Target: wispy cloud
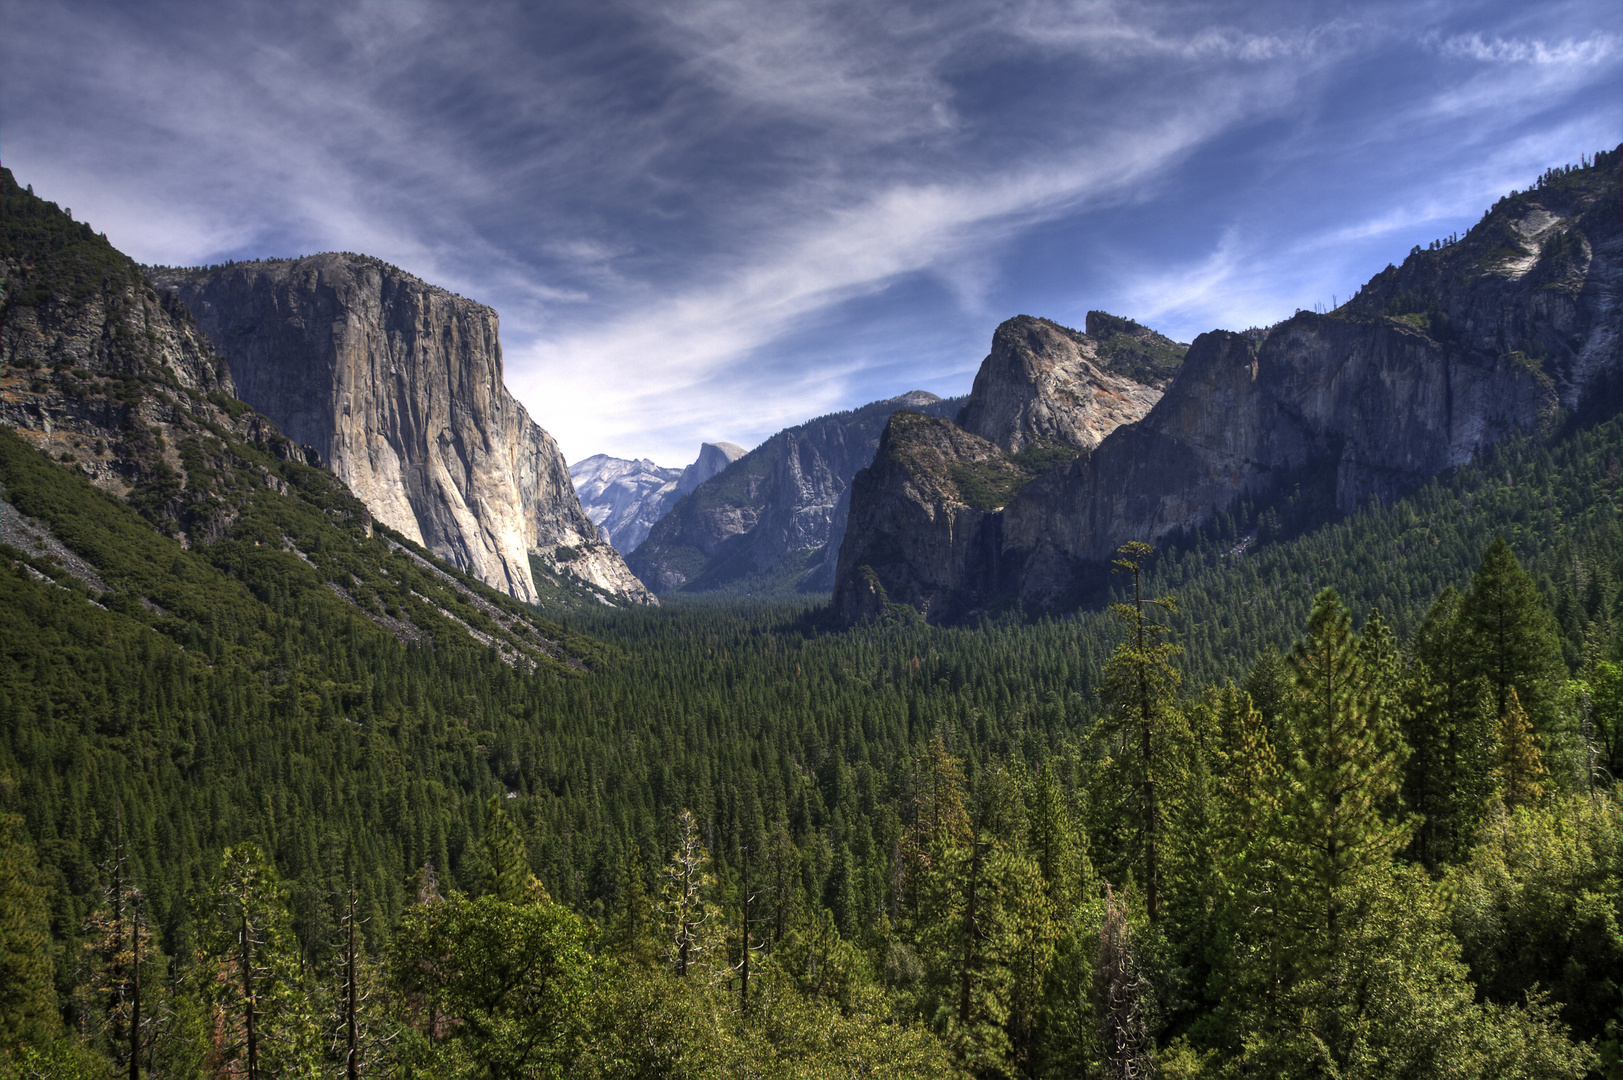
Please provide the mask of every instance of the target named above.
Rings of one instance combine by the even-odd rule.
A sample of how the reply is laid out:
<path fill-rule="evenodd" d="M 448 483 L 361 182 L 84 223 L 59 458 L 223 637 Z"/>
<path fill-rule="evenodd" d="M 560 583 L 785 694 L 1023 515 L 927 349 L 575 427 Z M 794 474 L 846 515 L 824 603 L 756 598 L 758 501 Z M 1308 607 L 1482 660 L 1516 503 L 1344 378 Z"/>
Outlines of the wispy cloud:
<path fill-rule="evenodd" d="M 1447 57 L 1497 64 L 1525 64 L 1571 66 L 1586 66 L 1599 64 L 1616 59 L 1623 48 L 1623 38 L 1616 34 L 1596 32 L 1584 38 L 1549 41 L 1538 39 L 1510 39 L 1478 33 L 1435 38 L 1437 51 Z"/>
<path fill-rule="evenodd" d="M 1291 3 L 1128 4 L 1047 0 L 959 0 L 923 6 L 811 0 L 673 5 L 644 0 L 545 6 L 440 3 L 118 4 L 108 0 L 0 0 L 0 109 L 6 164 L 142 260 L 181 263 L 348 248 L 372 253 L 501 311 L 509 381 L 572 458 L 607 450 L 680 464 L 702 437 L 750 442 L 809 415 L 914 388 L 965 389 L 995 322 L 1018 311 L 1078 320 L 1087 306 L 1115 306 L 1189 331 L 1273 318 L 1362 280 L 1416 231 L 1437 235 L 1486 192 L 1615 139 L 1621 47 L 1615 29 L 1586 3 L 1541 5 L 1537 20 L 1500 5 L 1359 3 L 1324 9 Z"/>

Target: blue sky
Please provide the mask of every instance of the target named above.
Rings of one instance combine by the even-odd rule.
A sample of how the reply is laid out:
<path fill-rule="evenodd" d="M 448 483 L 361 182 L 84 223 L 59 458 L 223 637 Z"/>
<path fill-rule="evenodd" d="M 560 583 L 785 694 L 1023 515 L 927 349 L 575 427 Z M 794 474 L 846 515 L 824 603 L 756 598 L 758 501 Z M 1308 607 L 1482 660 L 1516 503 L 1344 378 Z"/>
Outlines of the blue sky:
<path fill-rule="evenodd" d="M 189 4 L 0 0 L 0 161 L 139 260 L 180 265 L 348 249 L 373 254 L 500 311 L 508 384 L 573 461 L 599 451 L 683 465 L 705 439 L 752 445 L 786 424 L 912 389 L 966 393 L 997 322 L 1021 312 L 1080 326 L 1092 307 L 1139 319 L 1185 342 L 1206 329 L 1264 325 L 1347 294 L 1413 246 L 1470 226 L 1494 199 L 1544 170 L 1623 141 L 1623 17 L 1607 2 L 1127 4 L 1005 0 L 971 3 L 280 3 L 228 0 Z"/>

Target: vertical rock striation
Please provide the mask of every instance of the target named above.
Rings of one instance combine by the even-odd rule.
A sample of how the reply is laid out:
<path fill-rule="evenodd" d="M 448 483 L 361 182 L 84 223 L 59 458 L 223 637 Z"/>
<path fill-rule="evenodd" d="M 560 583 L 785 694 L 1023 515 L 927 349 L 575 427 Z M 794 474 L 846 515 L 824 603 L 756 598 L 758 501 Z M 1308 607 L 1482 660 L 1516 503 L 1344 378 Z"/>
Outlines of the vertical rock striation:
<path fill-rule="evenodd" d="M 496 312 L 431 285 L 371 257 L 325 253 L 301 259 L 244 263 L 215 268 L 149 271 L 153 283 L 181 298 L 230 364 L 239 395 L 296 440 L 314 446 L 378 520 L 499 589 L 526 601 L 537 599 L 530 561 L 532 552 L 622 599 L 652 601 L 583 511 L 556 443 L 505 389 Z"/>

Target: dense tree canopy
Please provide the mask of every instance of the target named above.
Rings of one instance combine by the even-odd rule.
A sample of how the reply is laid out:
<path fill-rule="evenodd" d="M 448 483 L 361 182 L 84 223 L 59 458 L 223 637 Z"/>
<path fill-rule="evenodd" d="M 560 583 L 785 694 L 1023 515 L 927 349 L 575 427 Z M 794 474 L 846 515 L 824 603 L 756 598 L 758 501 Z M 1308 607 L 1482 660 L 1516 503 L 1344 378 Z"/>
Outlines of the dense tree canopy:
<path fill-rule="evenodd" d="M 314 557 L 230 539 L 185 549 L 24 447 L 0 455 L 6 497 L 94 564 L 113 588 L 93 593 L 43 549 L 8 549 L 0 591 L 0 1056 L 19 1075 L 265 1076 L 323 1072 L 374 1076 L 1101 1075 L 1108 1065 L 1153 1060 L 1161 1074 L 1581 1076 L 1613 1038 L 1623 974 L 1617 789 L 1622 541 L 1615 501 L 1622 428 L 1615 421 L 1509 447 L 1405 500 L 1326 524 L 1307 503 L 1247 508 L 1154 552 L 1129 551 L 1109 610 L 1031 622 L 1012 611 L 964 629 L 895 621 L 831 633 L 814 606 L 696 605 L 582 616 L 552 630 L 574 661 L 531 669 L 458 633 L 405 643 L 357 615 L 326 583 L 340 569 L 408 604 L 433 584 L 399 551 L 298 518 L 266 519 Z M 1175 594 L 1176 609 L 1133 602 Z"/>

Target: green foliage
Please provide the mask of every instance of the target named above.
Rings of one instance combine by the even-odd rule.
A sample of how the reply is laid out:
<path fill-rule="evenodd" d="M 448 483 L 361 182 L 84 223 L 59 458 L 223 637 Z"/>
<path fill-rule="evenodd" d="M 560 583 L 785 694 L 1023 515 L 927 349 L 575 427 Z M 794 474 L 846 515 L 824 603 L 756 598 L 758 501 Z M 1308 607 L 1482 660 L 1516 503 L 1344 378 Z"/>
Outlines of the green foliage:
<path fill-rule="evenodd" d="M 0 434 L 0 479 L 8 497 L 102 575 L 106 592 L 43 549 L 6 550 L 0 590 L 0 808 L 18 815 L 37 856 L 60 1007 L 78 1009 L 72 994 L 121 820 L 172 991 L 150 1062 L 179 1074 L 205 1058 L 213 1021 L 199 949 L 218 967 L 215 875 L 224 851 L 251 840 L 279 872 L 274 897 L 309 1031 L 331 1018 L 335 936 L 354 879 L 366 948 L 382 956 L 410 930 L 414 875 L 513 909 L 546 903 L 581 920 L 570 938 L 591 978 L 569 1007 L 584 1034 L 561 1051 L 578 1075 L 813 1075 L 859 1068 L 903 1074 L 1073 1075 L 1100 1067 L 1094 963 L 1106 877 L 1129 902 L 1159 1063 L 1172 1071 L 1271 1062 L 1276 1071 L 1421 1069 L 1426 1040 L 1467 1039 L 1464 1064 L 1484 1075 L 1567 1075 L 1585 1059 L 1556 1021 L 1596 1038 L 1615 1011 L 1615 868 L 1491 872 L 1489 794 L 1496 716 L 1449 586 L 1464 587 L 1495 532 L 1504 532 L 1587 695 L 1557 679 L 1544 801 L 1527 810 L 1570 823 L 1569 793 L 1609 779 L 1567 767 L 1587 714 L 1600 743 L 1611 728 L 1620 557 L 1612 466 L 1623 440 L 1610 420 L 1551 446 L 1512 446 L 1404 501 L 1322 528 L 1257 507 L 1169 545 L 1141 572 L 1141 598 L 1178 588 L 1179 606 L 1156 623 L 1185 649 L 1150 697 L 1175 723 L 1159 768 L 1161 919 L 1148 926 L 1138 784 L 1123 782 L 1135 673 L 1172 660 L 1137 654 L 1137 626 L 1105 611 L 1026 623 L 1015 615 L 959 629 L 906 620 L 828 634 L 807 605 L 576 609 L 569 631 L 475 587 L 382 529 L 369 538 L 346 495 L 315 471 L 248 444 L 180 441 L 182 464 L 238 514 L 220 538 L 183 547 L 61 466 Z M 471 1075 L 514 1045 L 442 1024 L 451 999 L 393 987 L 381 1026 L 406 1024 L 394 1066 L 404 1074 Z M 703 891 L 713 955 L 700 979 L 665 973 L 655 897 L 660 865 L 690 831 L 710 856 Z M 1345 614 L 1308 618 L 1308 603 L 1327 580 L 1382 608 L 1355 638 Z M 1295 925 L 1327 897 L 1337 908 L 1341 957 Z M 538 659 L 534 672 L 472 642 L 439 608 L 475 627 Z M 746 896 L 755 951 L 746 1014 L 739 967 Z M 1446 875 L 1458 907 L 1404 866 L 1409 858 Z M 1403 845 L 1407 815 L 1438 822 L 1434 837 Z M 332 1065 L 328 1042 L 306 1039 L 303 1061 Z M 1276 649 L 1307 627 L 1310 644 L 1287 663 Z M 1516 934 L 1539 941 L 1537 957 L 1518 959 Z"/>
<path fill-rule="evenodd" d="M 1495 716 L 1506 716 L 1514 692 L 1539 732 L 1553 732 L 1558 725 L 1558 699 L 1566 674 L 1559 643 L 1559 630 L 1536 587 L 1501 535 L 1493 538 L 1458 612 L 1469 674 L 1486 679 L 1494 695 Z"/>
<path fill-rule="evenodd" d="M 0 1068 L 25 1045 L 42 1045 L 51 1038 L 57 1025 L 52 959 L 53 945 L 45 892 L 31 842 L 21 829 L 22 819 L 10 814 L 0 814 Z"/>
<path fill-rule="evenodd" d="M 286 896 L 275 871 L 255 844 L 243 842 L 226 850 L 208 893 L 197 896 L 201 971 L 204 999 L 210 1004 L 214 1026 L 220 1034 L 219 1053 L 251 1080 L 308 1071 L 319 1053 L 316 1027 L 286 905 Z"/>
<path fill-rule="evenodd" d="M 1159 384 L 1171 379 L 1181 365 L 1188 346 L 1173 341 L 1133 321 L 1097 311 L 1087 313 L 1086 332 L 1098 342 L 1099 355 L 1106 369 L 1146 384 Z"/>
<path fill-rule="evenodd" d="M 1387 720 L 1373 707 L 1370 672 L 1358 653 L 1349 617 L 1333 590 L 1326 590 L 1317 598 L 1307 633 L 1289 659 L 1294 694 L 1288 744 L 1293 752 L 1283 773 L 1280 801 L 1281 842 L 1276 854 L 1291 890 L 1281 896 L 1280 915 L 1301 957 L 1334 955 L 1347 925 L 1344 894 L 1372 870 L 1386 864 L 1407 839 L 1407 828 L 1382 820 L 1381 807 L 1400 784 L 1401 755 L 1382 726 Z"/>
<path fill-rule="evenodd" d="M 1152 922 L 1160 918 L 1162 839 L 1166 826 L 1167 789 L 1177 785 L 1176 747 L 1187 739 L 1176 697 L 1181 675 L 1171 662 L 1183 651 L 1168 641 L 1169 628 L 1152 617 L 1157 610 L 1175 616 L 1177 609 L 1175 597 L 1146 598 L 1142 592 L 1143 569 L 1154 551 L 1149 545 L 1136 542 L 1123 545 L 1113 566 L 1132 578 L 1129 602 L 1111 605 L 1111 612 L 1127 631 L 1104 668 L 1105 710 L 1093 734 L 1107 745 L 1136 825 L 1130 843 L 1143 876 L 1147 911 Z"/>
<path fill-rule="evenodd" d="M 422 1068 L 434 1076 L 545 1077 L 569 1075 L 584 1049 L 589 1030 L 589 995 L 594 967 L 586 948 L 587 928 L 577 915 L 546 900 L 512 902 L 494 894 L 471 900 L 455 893 L 449 898 L 410 909 L 395 942 L 394 965 L 400 991 L 418 998 L 446 1022 L 443 1037 L 431 1033 Z"/>
<path fill-rule="evenodd" d="M 1066 465 L 1082 452 L 1072 445 L 1049 440 L 1036 440 L 1017 453 L 991 458 L 984 462 L 953 464 L 950 476 L 960 498 L 968 505 L 983 511 L 993 511 L 1006 505 L 1023 488 L 1039 475 Z"/>
<path fill-rule="evenodd" d="M 1453 928 L 1480 989 L 1490 1000 L 1512 1005 L 1540 986 L 1555 998 L 1562 1017 L 1581 1038 L 1599 1037 L 1623 1000 L 1623 822 L 1616 791 L 1603 794 L 1575 794 L 1553 797 L 1546 805 L 1509 808 L 1497 804 L 1483 826 L 1467 861 L 1449 871 Z"/>

